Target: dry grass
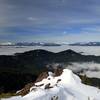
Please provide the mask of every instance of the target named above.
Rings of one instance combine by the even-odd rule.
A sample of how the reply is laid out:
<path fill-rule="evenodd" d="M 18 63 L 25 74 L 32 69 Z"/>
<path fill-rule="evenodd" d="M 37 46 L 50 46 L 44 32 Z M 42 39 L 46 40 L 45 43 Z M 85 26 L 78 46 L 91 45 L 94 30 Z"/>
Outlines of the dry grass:
<path fill-rule="evenodd" d="M 1 93 L 0 96 L 0 98 L 9 98 L 13 96 L 16 96 L 16 93 Z"/>

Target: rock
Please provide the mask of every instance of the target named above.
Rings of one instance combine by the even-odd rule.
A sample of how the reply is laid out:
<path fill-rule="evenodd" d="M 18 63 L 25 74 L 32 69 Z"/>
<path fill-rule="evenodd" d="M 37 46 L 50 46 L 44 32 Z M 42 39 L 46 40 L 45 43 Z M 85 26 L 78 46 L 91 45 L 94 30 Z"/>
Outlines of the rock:
<path fill-rule="evenodd" d="M 44 85 L 45 84 L 41 84 L 39 85 L 35 85 L 36 87 L 40 87 Z"/>
<path fill-rule="evenodd" d="M 58 83 L 62 80 L 60 79 L 58 79 L 57 82 Z"/>
<path fill-rule="evenodd" d="M 43 80 L 43 79 L 48 77 L 48 72 L 44 72 L 40 74 L 36 81 L 37 82 L 39 82 Z"/>
<path fill-rule="evenodd" d="M 35 82 L 32 82 L 26 85 L 25 86 L 22 90 L 21 90 L 16 94 L 23 96 L 30 92 L 30 88 L 34 86 L 39 87 L 43 86 L 45 84 L 36 85 L 34 84 L 41 81 L 49 76 L 48 73 L 49 72 L 44 72 L 42 73 L 41 73 Z M 58 68 L 54 70 L 54 77 L 59 76 L 62 74 L 63 70 L 60 68 Z M 45 85 L 45 89 L 54 88 L 50 86 L 50 83 L 49 83 Z M 58 78 L 57 83 L 62 80 L 60 78 L 59 80 Z M 50 78 L 47 79 L 50 80 Z M 34 88 L 33 89 L 34 91 Z M 35 88 L 35 90 L 36 90 L 36 89 Z"/>
<path fill-rule="evenodd" d="M 56 68 L 58 69 L 54 69 L 54 77 L 60 76 L 62 74 L 63 70 L 62 68 Z"/>
<path fill-rule="evenodd" d="M 58 100 L 58 96 L 54 96 L 50 99 L 53 100 Z"/>
<path fill-rule="evenodd" d="M 50 88 L 50 83 L 49 83 L 45 85 L 45 89 L 53 88 L 51 86 Z"/>
<path fill-rule="evenodd" d="M 23 96 L 30 92 L 30 88 L 35 85 L 33 84 L 35 83 L 30 83 L 26 85 L 25 86 L 25 87 L 18 92 L 17 95 L 19 95 Z"/>

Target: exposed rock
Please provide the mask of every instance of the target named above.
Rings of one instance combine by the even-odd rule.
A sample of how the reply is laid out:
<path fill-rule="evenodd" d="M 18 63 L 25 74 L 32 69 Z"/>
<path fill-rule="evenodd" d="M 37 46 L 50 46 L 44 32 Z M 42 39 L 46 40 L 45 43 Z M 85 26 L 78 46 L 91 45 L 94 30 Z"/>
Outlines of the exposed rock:
<path fill-rule="evenodd" d="M 45 85 L 45 89 L 47 89 L 51 88 L 50 85 L 50 83 L 49 83 Z"/>
<path fill-rule="evenodd" d="M 19 95 L 23 96 L 27 94 L 28 93 L 29 93 L 31 87 L 34 86 L 34 83 L 30 83 L 26 85 L 25 86 L 25 87 L 18 92 L 17 95 Z"/>
<path fill-rule="evenodd" d="M 28 93 L 29 93 L 31 87 L 36 85 L 34 83 L 42 81 L 43 79 L 48 77 L 48 73 L 46 72 L 42 72 L 44 73 L 41 73 L 35 82 L 27 84 L 28 85 L 24 85 L 26 86 L 16 94 L 21 95 L 23 96 L 27 94 Z M 43 85 L 45 84 L 41 84 L 36 87 L 44 86 Z"/>
<path fill-rule="evenodd" d="M 36 81 L 37 82 L 39 82 L 43 80 L 43 79 L 48 77 L 48 72 L 44 72 L 40 74 Z"/>
<path fill-rule="evenodd" d="M 41 84 L 39 85 L 35 85 L 36 87 L 40 87 L 44 85 L 45 84 Z"/>
<path fill-rule="evenodd" d="M 48 78 L 49 81 L 51 78 Z"/>
<path fill-rule="evenodd" d="M 44 84 L 37 85 L 33 84 L 37 82 L 39 82 L 48 77 L 48 75 L 49 77 L 48 72 L 45 72 L 41 73 L 35 82 L 33 83 L 28 83 L 30 84 L 25 85 L 25 87 L 16 94 L 21 95 L 23 96 L 27 94 L 28 93 L 29 93 L 31 87 L 36 86 L 36 87 L 40 87 L 44 85 Z M 59 76 L 62 74 L 63 70 L 60 68 L 56 69 L 54 71 L 54 77 Z M 45 89 L 53 88 L 50 86 L 50 83 L 46 84 L 48 85 L 45 85 Z M 62 80 L 60 78 L 59 80 L 58 78 L 57 83 Z M 50 80 L 50 78 L 47 79 Z M 35 88 L 31 89 L 34 90 L 34 89 Z"/>
<path fill-rule="evenodd" d="M 58 83 L 62 80 L 60 79 L 58 79 L 57 82 Z"/>
<path fill-rule="evenodd" d="M 53 100 L 58 100 L 58 96 L 54 96 L 50 99 Z"/>
<path fill-rule="evenodd" d="M 63 70 L 62 68 L 58 68 L 54 70 L 54 77 L 60 76 L 62 74 Z"/>

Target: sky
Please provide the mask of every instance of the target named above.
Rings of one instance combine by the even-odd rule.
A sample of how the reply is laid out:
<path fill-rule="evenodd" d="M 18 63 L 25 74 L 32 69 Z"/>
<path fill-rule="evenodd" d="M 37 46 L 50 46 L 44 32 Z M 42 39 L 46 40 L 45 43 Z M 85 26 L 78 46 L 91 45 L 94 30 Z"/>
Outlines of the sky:
<path fill-rule="evenodd" d="M 70 43 L 75 42 L 83 42 L 96 41 L 100 41 L 100 0 L 0 0 L 0 42 L 46 42 L 66 42 Z"/>

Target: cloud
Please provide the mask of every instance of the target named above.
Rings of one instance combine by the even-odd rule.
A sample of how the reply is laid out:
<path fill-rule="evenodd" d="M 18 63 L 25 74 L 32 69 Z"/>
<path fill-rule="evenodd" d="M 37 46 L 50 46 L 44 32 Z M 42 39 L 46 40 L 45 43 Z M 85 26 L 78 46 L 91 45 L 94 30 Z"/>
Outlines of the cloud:
<path fill-rule="evenodd" d="M 90 32 L 95 33 L 100 33 L 100 26 L 96 26 L 92 27 L 84 28 L 82 30 L 86 32 L 89 32 L 92 33 Z"/>
<path fill-rule="evenodd" d="M 85 39 L 84 40 L 84 41 L 91 40 L 98 40 L 98 37 L 97 37 L 100 33 L 99 33 L 100 17 L 99 8 L 100 10 L 100 1 L 98 0 L 1 0 L 0 3 L 0 34 L 7 34 L 7 36 L 10 32 L 9 40 L 16 32 L 16 37 L 22 37 L 22 40 L 27 34 L 29 35 L 28 39 L 32 40 L 31 37 L 35 37 L 36 36 L 35 40 L 42 40 L 57 41 L 64 41 L 62 40 L 69 41 L 77 41 Z M 88 39 L 87 38 L 86 39 L 84 34 L 88 34 L 89 35 Z M 54 39 L 49 38 L 50 34 Z M 83 35 L 84 39 L 80 39 Z M 40 39 L 40 35 L 42 34 L 42 36 Z M 66 34 L 66 40 L 65 37 L 64 37 Z M 43 37 L 46 37 L 46 40 L 45 38 Z M 78 38 L 76 37 L 79 37 L 79 39 Z M 93 37 L 94 35 L 94 39 Z"/>
<path fill-rule="evenodd" d="M 32 17 L 28 17 L 27 19 L 31 21 L 37 21 L 39 19 Z"/>

